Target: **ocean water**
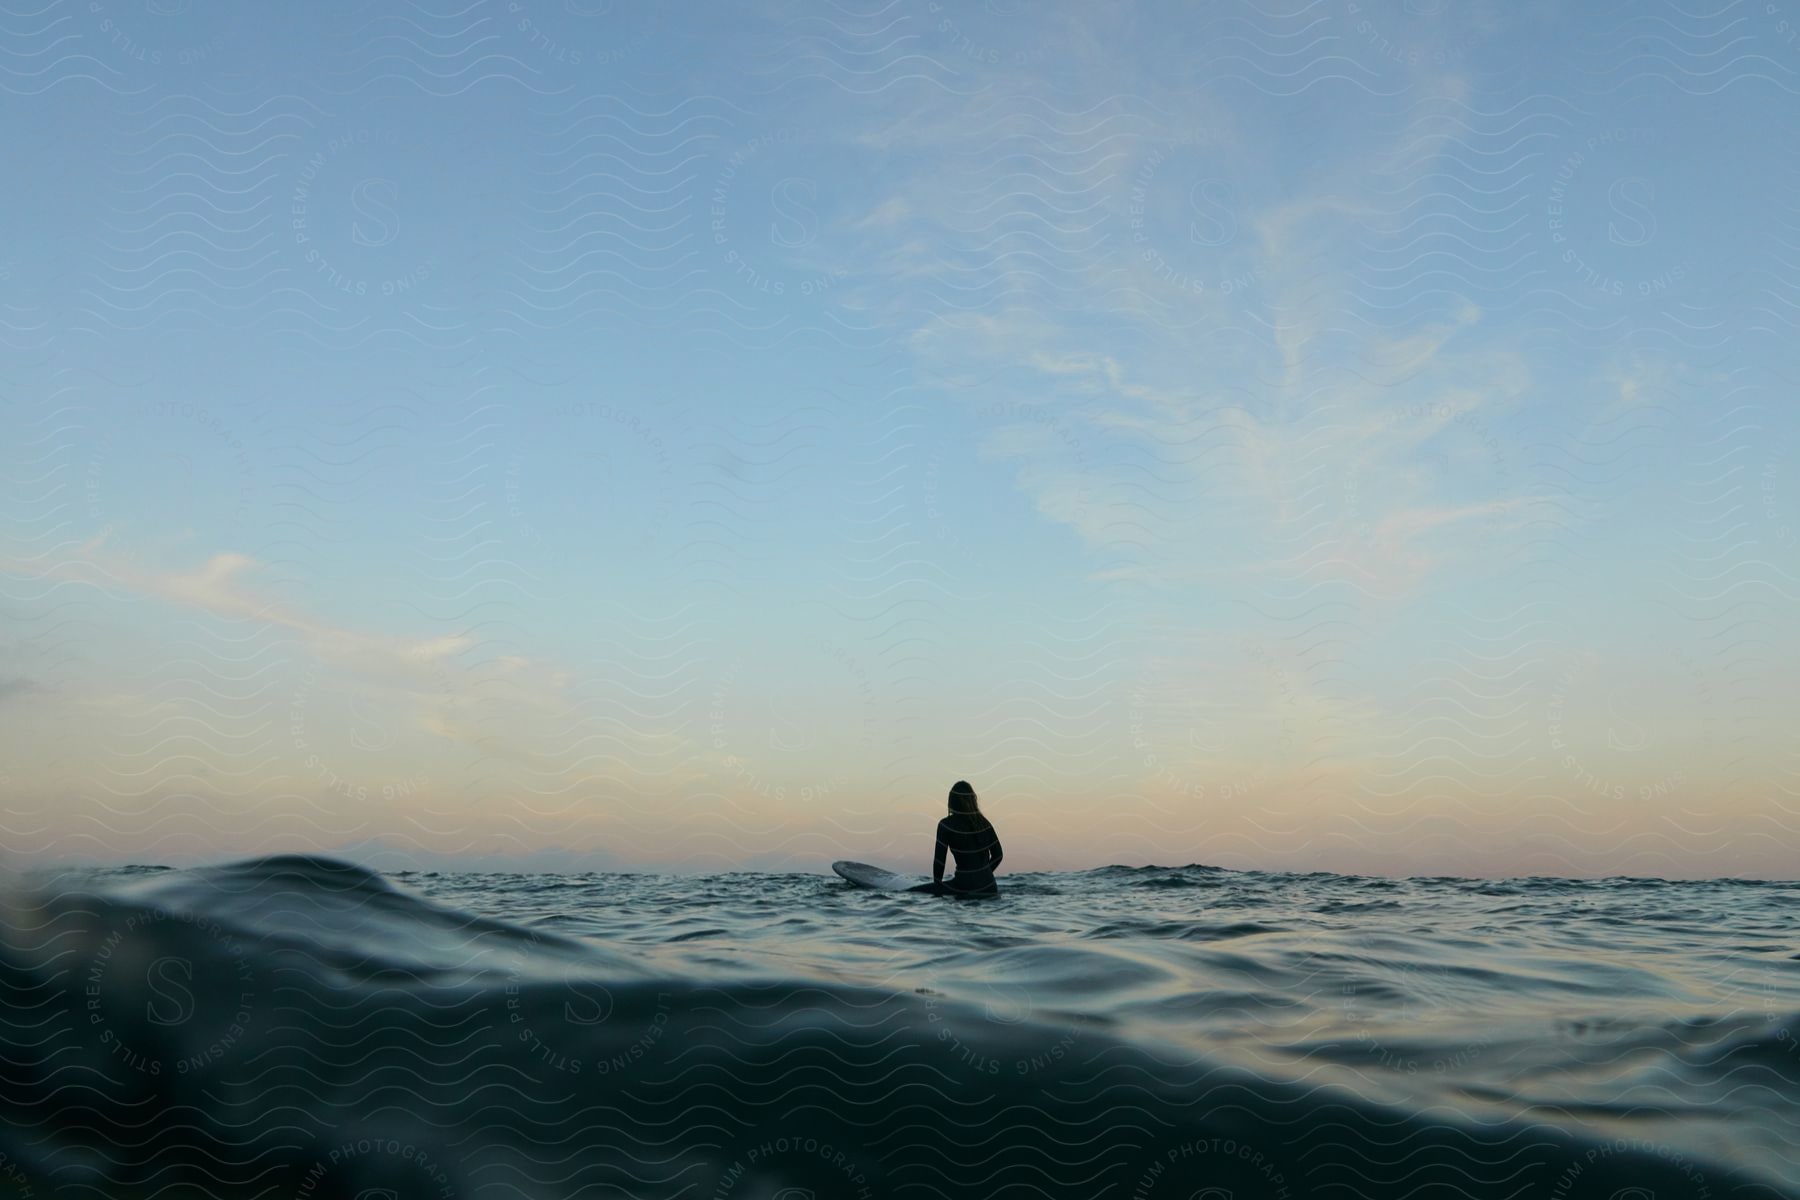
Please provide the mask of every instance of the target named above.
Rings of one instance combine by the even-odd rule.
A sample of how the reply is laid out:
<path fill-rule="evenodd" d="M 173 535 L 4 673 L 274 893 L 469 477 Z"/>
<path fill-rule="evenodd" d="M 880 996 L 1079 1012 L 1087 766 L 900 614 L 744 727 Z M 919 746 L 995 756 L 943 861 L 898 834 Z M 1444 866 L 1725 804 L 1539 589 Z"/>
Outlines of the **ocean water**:
<path fill-rule="evenodd" d="M 1247 1200 L 1257 1197 L 1536 1197 L 1623 1200 L 1800 1196 L 1800 884 L 1743 881 L 1387 879 L 1152 867 L 1004 876 L 1000 899 L 974 902 L 852 889 L 831 875 L 746 873 L 712 876 L 377 873 L 327 858 L 277 857 L 196 870 L 131 869 L 43 876 L 12 888 L 1 927 L 0 1196 L 329 1198 L 546 1197 L 1091 1197 Z"/>

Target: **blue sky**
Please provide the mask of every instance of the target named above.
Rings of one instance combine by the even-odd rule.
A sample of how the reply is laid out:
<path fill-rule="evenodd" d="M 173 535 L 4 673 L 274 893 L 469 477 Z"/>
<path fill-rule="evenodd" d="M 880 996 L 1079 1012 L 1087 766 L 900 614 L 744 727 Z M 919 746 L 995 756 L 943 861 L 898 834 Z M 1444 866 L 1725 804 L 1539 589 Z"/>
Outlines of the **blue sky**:
<path fill-rule="evenodd" d="M 1577 8 L 1335 0 L 1275 7 L 931 1 L 741 6 L 708 14 L 598 0 L 311 7 L 255 16 L 200 0 L 63 3 L 0 19 L 1 124 L 14 171 L 0 256 L 7 473 L 0 503 L 0 757 L 13 851 L 29 858 L 173 862 L 309 848 L 399 862 L 522 862 L 666 869 L 820 868 L 836 857 L 919 862 L 950 781 L 973 780 L 1022 869 L 1149 861 L 1433 874 L 1789 874 L 1800 834 L 1793 757 L 1795 344 L 1800 234 L 1794 166 L 1778 151 L 1800 95 L 1800 47 L 1780 6 Z"/>

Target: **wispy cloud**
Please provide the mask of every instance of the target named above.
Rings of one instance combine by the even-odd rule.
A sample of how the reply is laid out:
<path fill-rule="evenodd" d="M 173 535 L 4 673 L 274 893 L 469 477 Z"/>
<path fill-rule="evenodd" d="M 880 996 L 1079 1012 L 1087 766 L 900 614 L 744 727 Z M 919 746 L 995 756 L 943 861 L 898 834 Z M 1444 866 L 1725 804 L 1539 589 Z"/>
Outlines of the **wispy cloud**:
<path fill-rule="evenodd" d="M 214 554 L 199 567 L 185 570 L 149 568 L 107 548 L 108 536 L 104 534 L 85 543 L 70 555 L 52 560 L 0 560 L 0 569 L 23 578 L 66 580 L 158 599 L 223 618 L 253 621 L 296 633 L 316 655 L 334 662 L 361 665 L 384 664 L 400 667 L 432 664 L 464 652 L 474 641 L 465 635 L 412 638 L 373 633 L 331 623 L 257 591 L 254 578 L 264 566 L 246 555 L 228 552 Z"/>
<path fill-rule="evenodd" d="M 0 705 L 48 690 L 40 682 L 23 676 L 0 676 Z"/>

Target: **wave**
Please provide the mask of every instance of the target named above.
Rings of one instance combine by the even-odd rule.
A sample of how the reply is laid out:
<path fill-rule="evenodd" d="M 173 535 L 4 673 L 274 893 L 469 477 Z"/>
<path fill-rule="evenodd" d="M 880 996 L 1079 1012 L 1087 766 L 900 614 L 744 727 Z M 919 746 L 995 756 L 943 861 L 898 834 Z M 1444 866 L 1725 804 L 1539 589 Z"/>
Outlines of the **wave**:
<path fill-rule="evenodd" d="M 1432 1031 L 1271 1043 L 1219 1034 L 1204 1042 L 1162 1036 L 1134 1010 L 1197 1003 L 1191 994 L 1154 994 L 1171 969 L 1113 945 L 1129 931 L 1115 918 L 1071 944 L 1052 936 L 976 939 L 975 953 L 1008 960 L 1037 981 L 1033 1005 L 933 966 L 945 947 L 901 931 L 897 914 L 947 909 L 874 898 L 854 937 L 888 927 L 898 948 L 891 974 L 831 969 L 778 940 L 714 973 L 672 965 L 659 948 L 681 932 L 741 930 L 740 905 L 760 893 L 712 880 L 661 885 L 713 895 L 707 906 L 664 915 L 659 946 L 594 940 L 457 910 L 347 862 L 284 855 L 204 869 L 51 877 L 9 897 L 0 924 L 0 995 L 8 1013 L 0 1056 L 0 1196 L 539 1197 L 1074 1196 L 1252 1198 L 1320 1195 L 1565 1197 L 1787 1195 L 1778 1127 L 1755 1121 L 1756 1105 L 1790 1124 L 1800 1104 L 1791 1020 L 1636 1023 L 1605 1031 L 1565 1029 L 1570 1045 L 1606 1046 L 1601 1057 L 1518 1048 L 1514 1077 L 1447 1070 Z M 1655 1051 L 1667 1116 L 1709 1127 L 1691 1138 L 1660 1119 L 1630 1131 L 1633 1114 L 1565 1086 L 1548 1066 L 1624 1078 Z M 1283 922 L 1234 919 L 1137 931 L 1177 954 L 1224 953 L 1213 944 L 1272 936 Z M 1460 1085 L 1465 1103 L 1405 1099 L 1406 1088 L 1346 1083 L 1383 1058 Z M 611 900 L 624 923 L 642 917 L 640 897 L 616 877 L 587 880 L 583 904 Z M 1281 1001 L 1279 987 L 1207 997 L 1207 1021 Z M 1171 868 L 1106 869 L 1062 890 L 1171 878 Z M 1418 988 L 1362 997 L 1389 1004 L 1418 999 Z M 574 885 L 513 880 L 518 889 L 565 893 Z M 823 880 L 786 885 L 836 897 Z M 1131 1002 L 1103 1004 L 1109 986 Z"/>

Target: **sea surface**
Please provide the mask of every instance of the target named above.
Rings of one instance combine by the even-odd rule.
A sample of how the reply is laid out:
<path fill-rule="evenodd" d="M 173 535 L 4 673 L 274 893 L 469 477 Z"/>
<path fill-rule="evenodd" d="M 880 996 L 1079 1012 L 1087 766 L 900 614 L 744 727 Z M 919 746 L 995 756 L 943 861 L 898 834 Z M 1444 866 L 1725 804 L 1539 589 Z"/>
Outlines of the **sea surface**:
<path fill-rule="evenodd" d="M 719 875 L 378 873 L 332 859 L 284 856 L 200 869 L 140 868 L 48 875 L 12 885 L 0 925 L 0 1195 L 132 1198 L 736 1197 L 793 1200 L 857 1197 L 1091 1197 L 1244 1200 L 1261 1197 L 1531 1197 L 1633 1200 L 1800 1197 L 1800 884 L 1745 881 L 1390 879 L 1162 866 L 1003 876 L 1000 899 L 972 901 L 858 890 L 824 873 Z"/>

